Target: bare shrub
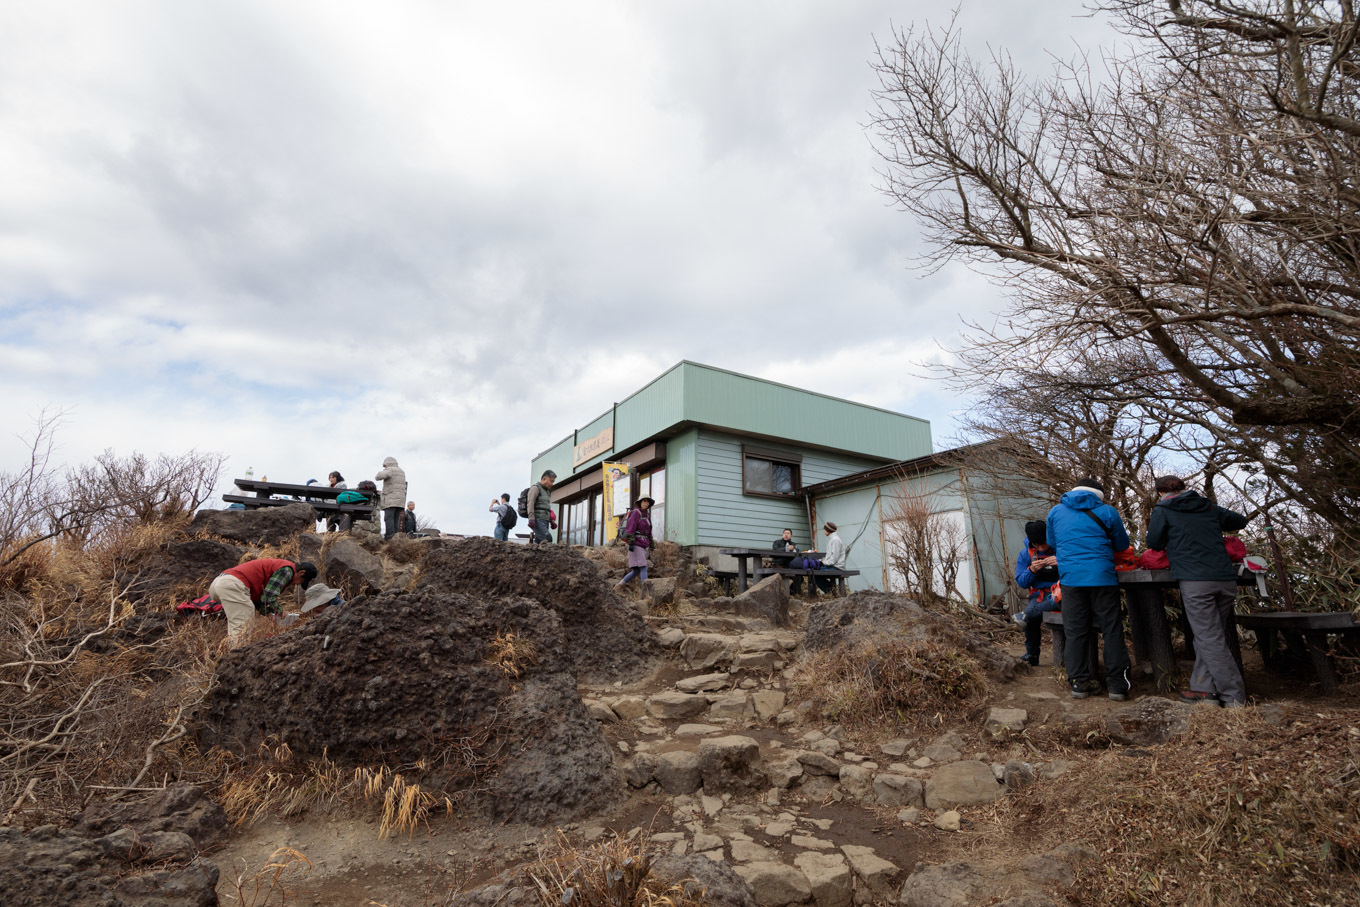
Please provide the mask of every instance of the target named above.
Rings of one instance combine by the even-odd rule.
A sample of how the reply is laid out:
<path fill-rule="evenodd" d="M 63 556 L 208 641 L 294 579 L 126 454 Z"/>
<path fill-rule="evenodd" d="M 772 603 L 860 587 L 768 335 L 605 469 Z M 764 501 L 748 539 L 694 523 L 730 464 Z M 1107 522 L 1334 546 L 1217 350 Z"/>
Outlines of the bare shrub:
<path fill-rule="evenodd" d="M 564 903 L 586 907 L 699 907 L 706 902 L 702 891 L 681 882 L 663 883 L 650 875 L 654 857 L 647 834 L 616 838 L 584 848 L 575 848 L 559 831 L 557 841 L 549 847 L 541 847 L 538 859 L 524 870 L 543 907 L 561 907 Z"/>
<path fill-rule="evenodd" d="M 972 556 L 972 545 L 962 527 L 945 514 L 934 511 L 935 496 L 910 489 L 904 481 L 891 496 L 884 495 L 885 548 L 889 563 L 902 587 L 893 589 L 919 600 L 942 599 L 961 602 L 967 596 L 957 587 L 961 568 Z"/>
<path fill-rule="evenodd" d="M 288 886 L 304 877 L 312 868 L 312 863 L 304 854 L 290 847 L 280 847 L 273 852 L 264 866 L 252 872 L 244 860 L 240 861 L 236 874 L 230 881 L 237 903 L 243 907 L 283 907 L 291 898 Z"/>

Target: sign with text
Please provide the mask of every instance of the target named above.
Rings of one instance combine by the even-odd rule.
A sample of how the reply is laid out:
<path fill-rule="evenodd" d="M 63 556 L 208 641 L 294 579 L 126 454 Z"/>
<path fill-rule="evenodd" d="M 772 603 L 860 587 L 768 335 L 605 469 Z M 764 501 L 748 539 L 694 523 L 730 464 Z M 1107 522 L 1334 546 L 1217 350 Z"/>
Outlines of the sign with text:
<path fill-rule="evenodd" d="M 630 465 L 622 462 L 616 463 L 605 462 L 602 466 L 603 470 L 603 498 L 606 516 L 605 522 L 606 542 L 616 539 L 620 528 L 621 518 L 627 516 L 631 501 L 631 490 Z"/>
<path fill-rule="evenodd" d="M 613 428 L 607 428 L 595 436 L 574 446 L 573 453 L 573 468 L 577 467 L 589 460 L 612 449 L 614 432 Z"/>

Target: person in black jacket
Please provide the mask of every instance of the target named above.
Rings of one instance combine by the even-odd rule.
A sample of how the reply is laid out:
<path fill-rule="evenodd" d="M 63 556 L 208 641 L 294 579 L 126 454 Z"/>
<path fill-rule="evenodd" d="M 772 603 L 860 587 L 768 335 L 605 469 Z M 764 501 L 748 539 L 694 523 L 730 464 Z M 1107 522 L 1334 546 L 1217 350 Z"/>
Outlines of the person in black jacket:
<path fill-rule="evenodd" d="M 792 530 L 786 527 L 783 531 L 781 538 L 772 543 L 772 551 L 796 553 L 798 550 L 796 545 L 792 540 Z M 795 596 L 801 594 L 803 582 L 803 576 L 798 575 L 791 577 L 790 593 Z M 777 565 L 786 566 L 791 562 L 785 559 L 780 559 L 773 562 Z"/>
<path fill-rule="evenodd" d="M 1181 692 L 1181 699 L 1188 702 L 1216 701 L 1225 706 L 1245 705 L 1245 690 L 1241 672 L 1228 646 L 1226 633 L 1235 632 L 1233 614 L 1237 591 L 1236 571 L 1225 549 L 1222 532 L 1240 530 L 1247 525 L 1247 517 L 1217 505 L 1187 488 L 1183 480 L 1175 476 L 1158 477 L 1155 488 L 1162 496 L 1152 513 L 1146 538 L 1147 548 L 1166 551 L 1172 575 L 1179 583 L 1185 613 L 1194 634 L 1195 662 L 1189 690 Z"/>

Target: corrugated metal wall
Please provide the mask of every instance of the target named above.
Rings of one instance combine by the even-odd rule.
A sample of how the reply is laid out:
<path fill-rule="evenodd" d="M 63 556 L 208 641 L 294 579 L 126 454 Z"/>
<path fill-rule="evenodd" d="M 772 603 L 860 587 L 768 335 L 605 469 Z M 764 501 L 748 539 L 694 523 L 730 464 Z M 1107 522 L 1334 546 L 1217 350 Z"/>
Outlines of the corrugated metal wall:
<path fill-rule="evenodd" d="M 770 546 L 786 527 L 793 529 L 795 542 L 804 547 L 811 545 L 806 508 L 802 498 L 781 499 L 744 495 L 742 487 L 742 438 L 709 431 L 699 431 L 696 450 L 697 486 L 697 521 L 696 544 L 726 547 Z M 761 448 L 802 454 L 802 484 L 808 485 L 861 471 L 879 464 L 874 461 L 831 454 L 761 441 Z"/>
<path fill-rule="evenodd" d="M 691 422 L 753 434 L 785 439 L 792 443 L 826 447 L 889 461 L 910 459 L 932 453 L 930 426 L 927 421 L 691 363 L 684 363 L 684 418 Z"/>

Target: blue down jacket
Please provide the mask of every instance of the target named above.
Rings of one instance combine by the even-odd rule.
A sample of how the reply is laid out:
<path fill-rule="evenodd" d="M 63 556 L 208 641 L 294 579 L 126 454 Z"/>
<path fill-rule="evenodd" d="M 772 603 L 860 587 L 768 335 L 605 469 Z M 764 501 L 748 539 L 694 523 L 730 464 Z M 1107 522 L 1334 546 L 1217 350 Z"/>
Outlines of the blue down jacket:
<path fill-rule="evenodd" d="M 1093 491 L 1073 490 L 1064 494 L 1057 505 L 1050 510 L 1047 519 L 1047 542 L 1055 549 L 1064 587 L 1113 586 L 1118 583 L 1113 552 L 1130 548 L 1130 540 L 1121 518 L 1113 507 L 1104 503 Z M 1101 526 L 1111 529 L 1112 541 Z"/>

